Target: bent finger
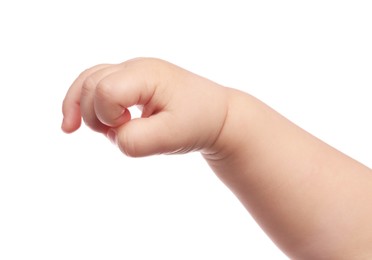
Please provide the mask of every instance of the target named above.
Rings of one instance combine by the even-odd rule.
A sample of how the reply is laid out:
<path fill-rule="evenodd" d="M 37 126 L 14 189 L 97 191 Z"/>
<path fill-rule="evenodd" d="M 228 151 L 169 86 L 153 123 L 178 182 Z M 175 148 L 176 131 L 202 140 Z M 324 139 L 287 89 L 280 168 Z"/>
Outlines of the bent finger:
<path fill-rule="evenodd" d="M 64 132 L 69 133 L 73 132 L 79 128 L 81 124 L 81 118 L 80 101 L 82 85 L 86 78 L 94 72 L 104 68 L 110 66 L 109 64 L 101 64 L 86 70 L 79 75 L 72 84 L 68 90 L 62 104 L 63 121 L 61 127 Z"/>
<path fill-rule="evenodd" d="M 148 67 L 141 63 L 141 66 L 137 66 L 136 62 L 131 62 L 133 63 L 124 66 L 119 70 L 102 79 L 98 84 L 95 92 L 94 101 L 94 108 L 97 116 L 100 122 L 111 127 L 117 127 L 127 122 L 128 121 L 127 108 L 136 105 L 142 105 L 149 106 L 149 103 L 154 95 L 156 88 L 156 77 Z M 155 105 L 160 106 L 159 102 Z M 147 111 L 150 111 L 147 106 Z"/>
<path fill-rule="evenodd" d="M 94 106 L 94 99 L 97 88 L 102 80 L 118 70 L 120 68 L 116 65 L 112 65 L 103 68 L 94 72 L 87 76 L 82 84 L 81 88 L 80 105 L 81 115 L 86 125 L 92 129 L 92 130 L 106 134 L 107 130 L 108 130 L 108 126 L 101 122 L 97 117 L 96 112 Z"/>

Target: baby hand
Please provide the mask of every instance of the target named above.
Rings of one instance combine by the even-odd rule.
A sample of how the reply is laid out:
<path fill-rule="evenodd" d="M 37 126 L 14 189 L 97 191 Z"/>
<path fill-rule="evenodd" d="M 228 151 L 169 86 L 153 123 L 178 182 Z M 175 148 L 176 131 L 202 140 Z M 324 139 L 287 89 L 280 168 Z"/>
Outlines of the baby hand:
<path fill-rule="evenodd" d="M 63 103 L 63 117 L 62 129 L 67 133 L 73 132 L 80 127 L 81 117 L 92 130 L 102 133 L 115 142 L 126 155 L 136 157 L 157 154 L 184 153 L 191 151 L 211 150 L 217 140 L 222 129 L 227 115 L 227 89 L 217 84 L 174 65 L 158 59 L 146 58 L 139 58 L 115 65 L 98 65 L 83 72 L 74 82 L 68 91 Z M 135 105 L 140 106 L 142 110 L 141 118 L 132 119 L 128 108 Z"/>

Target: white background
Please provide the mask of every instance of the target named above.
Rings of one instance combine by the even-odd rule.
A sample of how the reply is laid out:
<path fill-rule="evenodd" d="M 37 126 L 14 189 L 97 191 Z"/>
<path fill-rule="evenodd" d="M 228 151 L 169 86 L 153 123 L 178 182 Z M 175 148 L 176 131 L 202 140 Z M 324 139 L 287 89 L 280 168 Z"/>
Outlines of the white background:
<path fill-rule="evenodd" d="M 0 207 L 0 259 L 249 259 L 287 259 L 266 236 L 232 194 L 216 177 L 197 153 L 181 156 L 157 156 L 139 159 L 127 158 L 105 139 L 84 126 L 76 133 L 67 136 L 61 132 L 61 103 L 70 84 L 81 71 L 99 63 L 115 63 L 139 56 L 150 56 L 165 59 L 222 84 L 249 92 L 262 100 L 302 127 L 330 144 L 365 164 L 371 167 L 372 127 L 371 119 L 372 55 L 372 9 L 370 1 L 199 1 L 194 0 L 182 1 L 113 1 L 24 1 L 1 1 L 0 6 Z"/>

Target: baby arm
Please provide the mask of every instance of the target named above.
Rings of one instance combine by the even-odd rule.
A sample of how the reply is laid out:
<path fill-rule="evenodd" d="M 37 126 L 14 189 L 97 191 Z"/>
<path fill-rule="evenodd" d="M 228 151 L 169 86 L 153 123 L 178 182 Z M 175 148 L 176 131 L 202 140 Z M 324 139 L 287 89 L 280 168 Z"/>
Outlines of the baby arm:
<path fill-rule="evenodd" d="M 63 130 L 69 133 L 78 129 L 82 118 L 90 128 L 107 136 L 115 142 L 123 153 L 135 157 L 157 154 L 186 153 L 192 151 L 200 151 L 218 177 L 230 188 L 274 242 L 290 257 L 303 259 L 363 259 L 372 256 L 372 226 L 369 221 L 372 217 L 372 175 L 370 169 L 353 160 L 304 131 L 249 94 L 221 86 L 215 83 L 162 60 L 141 58 L 114 65 L 100 65 L 87 70 L 80 75 L 71 86 L 63 103 Z M 142 106 L 142 118 L 131 119 L 128 108 L 134 105 Z"/>

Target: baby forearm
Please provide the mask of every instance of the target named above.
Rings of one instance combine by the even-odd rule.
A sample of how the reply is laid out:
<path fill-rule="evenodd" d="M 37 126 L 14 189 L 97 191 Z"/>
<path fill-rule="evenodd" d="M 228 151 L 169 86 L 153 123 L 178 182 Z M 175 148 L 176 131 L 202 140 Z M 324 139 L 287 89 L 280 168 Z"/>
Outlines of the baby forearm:
<path fill-rule="evenodd" d="M 219 138 L 215 145 L 215 152 L 204 153 L 205 158 L 222 181 L 232 190 L 262 227 L 280 248 L 292 257 L 320 259 L 320 254 L 334 257 L 340 252 L 354 254 L 357 245 L 367 250 L 372 241 L 372 226 L 368 222 L 372 217 L 372 210 L 370 202 L 372 195 L 372 175 L 369 169 L 329 146 L 292 123 L 252 96 L 232 90 L 228 116 Z M 347 238 L 351 234 L 357 236 L 360 240 Z M 352 208 L 353 214 L 349 214 Z"/>

